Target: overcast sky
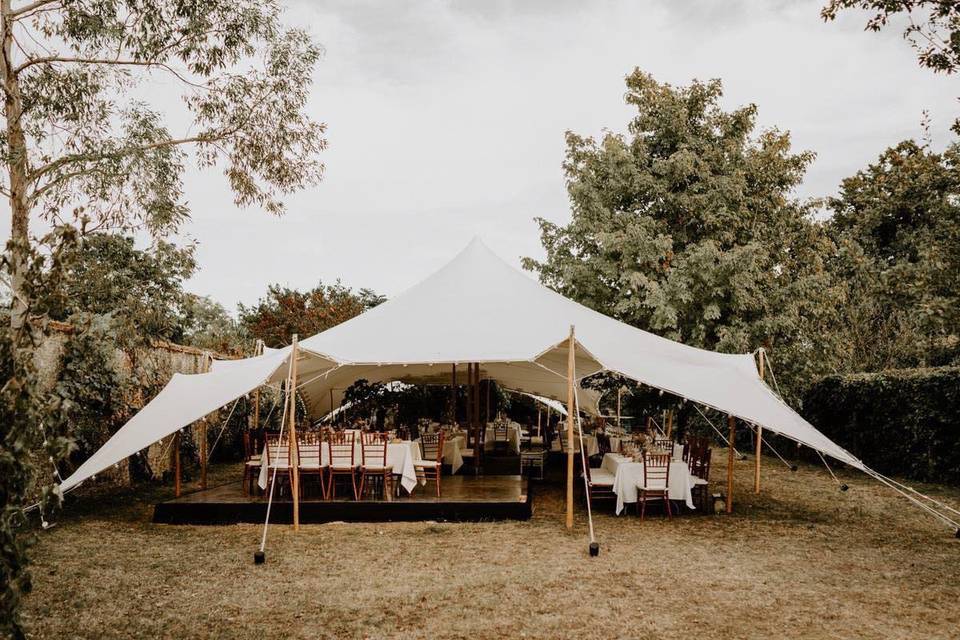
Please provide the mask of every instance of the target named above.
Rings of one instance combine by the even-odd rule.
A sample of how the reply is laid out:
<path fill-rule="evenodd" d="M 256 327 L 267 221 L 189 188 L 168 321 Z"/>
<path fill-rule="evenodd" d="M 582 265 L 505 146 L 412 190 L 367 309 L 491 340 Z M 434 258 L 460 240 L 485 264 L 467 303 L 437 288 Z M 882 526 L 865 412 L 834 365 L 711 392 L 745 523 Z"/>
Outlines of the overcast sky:
<path fill-rule="evenodd" d="M 525 255 L 542 256 L 535 215 L 563 223 L 569 214 L 561 167 L 566 129 L 596 136 L 606 129 L 622 132 L 632 113 L 623 103 L 624 77 L 636 66 L 674 84 L 717 77 L 724 81 L 726 107 L 757 103 L 760 124 L 791 130 L 795 147 L 818 153 L 799 195 L 817 196 L 835 193 L 840 180 L 866 165 L 891 143 L 919 135 L 922 110 L 930 110 L 935 147 L 950 141 L 949 124 L 960 111 L 958 81 L 919 68 L 914 54 L 895 28 L 881 34 L 863 32 L 864 15 L 853 13 L 826 25 L 818 16 L 823 0 L 565 2 L 561 1 L 387 2 L 288 0 L 285 22 L 306 28 L 327 51 L 317 68 L 310 112 L 329 126 L 325 178 L 320 186 L 287 198 L 289 214 L 278 220 L 257 209 L 237 210 L 220 172 L 192 172 L 185 181 L 193 218 L 184 226 L 184 234 L 197 241 L 200 269 L 187 288 L 211 296 L 233 311 L 238 301 L 254 302 L 273 281 L 304 289 L 339 277 L 347 284 L 394 296 L 441 265 L 477 234 L 514 265 Z"/>

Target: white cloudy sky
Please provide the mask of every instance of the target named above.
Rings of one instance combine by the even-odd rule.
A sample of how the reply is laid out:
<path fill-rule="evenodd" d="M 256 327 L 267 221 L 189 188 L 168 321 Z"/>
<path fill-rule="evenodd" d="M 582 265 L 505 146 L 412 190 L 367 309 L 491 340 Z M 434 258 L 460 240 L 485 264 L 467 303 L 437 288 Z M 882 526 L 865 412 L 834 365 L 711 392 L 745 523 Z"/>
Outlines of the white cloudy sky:
<path fill-rule="evenodd" d="M 219 172 L 191 173 L 185 182 L 193 216 L 183 231 L 197 242 L 201 270 L 188 285 L 191 290 L 210 295 L 232 310 L 238 301 L 254 302 L 273 281 L 303 288 L 340 277 L 345 283 L 395 295 L 439 266 L 477 234 L 499 254 L 517 265 L 522 255 L 541 256 L 535 215 L 561 222 L 569 217 L 561 169 L 564 130 L 595 135 L 606 129 L 623 130 L 631 114 L 623 103 L 623 77 L 636 66 L 676 85 L 694 78 L 723 78 L 729 108 L 753 101 L 760 107 L 760 124 L 791 130 L 796 148 L 815 150 L 818 156 L 799 195 L 825 195 L 895 141 L 919 135 L 922 110 L 930 110 L 936 147 L 950 141 L 949 124 L 959 110 L 960 82 L 918 68 L 914 54 L 895 28 L 884 34 L 863 33 L 864 15 L 852 14 L 827 25 L 818 18 L 822 0 L 566 2 L 450 1 L 388 2 L 288 0 L 286 22 L 306 28 L 327 51 L 316 71 L 311 113 L 329 125 L 325 180 L 320 186 L 287 198 L 289 213 L 280 220 L 256 210 L 237 210 Z"/>

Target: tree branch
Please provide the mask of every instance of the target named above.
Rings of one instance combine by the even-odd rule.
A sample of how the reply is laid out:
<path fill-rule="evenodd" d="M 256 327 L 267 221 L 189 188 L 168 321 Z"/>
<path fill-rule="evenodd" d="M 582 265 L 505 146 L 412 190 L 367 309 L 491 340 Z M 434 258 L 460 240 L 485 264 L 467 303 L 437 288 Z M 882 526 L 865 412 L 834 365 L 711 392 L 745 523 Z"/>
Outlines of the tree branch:
<path fill-rule="evenodd" d="M 60 3 L 60 0 L 35 0 L 35 1 L 16 9 L 14 9 L 8 14 L 15 19 L 23 15 L 50 4 Z"/>
<path fill-rule="evenodd" d="M 18 74 L 29 67 L 40 64 L 67 63 L 102 65 L 157 67 L 167 71 L 176 77 L 182 82 L 193 87 L 209 90 L 207 86 L 197 83 L 185 77 L 180 73 L 165 63 L 154 61 L 125 60 L 104 58 L 83 58 L 52 55 L 29 59 L 14 69 L 13 73 Z"/>

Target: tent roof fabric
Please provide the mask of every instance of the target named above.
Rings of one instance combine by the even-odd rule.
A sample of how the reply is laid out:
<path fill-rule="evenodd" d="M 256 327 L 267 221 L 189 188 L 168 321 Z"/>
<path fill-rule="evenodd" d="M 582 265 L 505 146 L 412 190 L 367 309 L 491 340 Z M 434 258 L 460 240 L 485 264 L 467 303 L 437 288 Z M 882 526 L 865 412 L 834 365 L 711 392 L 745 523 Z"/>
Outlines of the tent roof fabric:
<path fill-rule="evenodd" d="M 356 379 L 449 384 L 452 364 L 480 363 L 481 373 L 508 388 L 558 400 L 566 398 L 566 368 L 569 331 L 576 331 L 576 379 L 607 370 L 714 408 L 793 439 L 861 470 L 864 465 L 813 427 L 775 395 L 759 377 L 753 354 L 722 354 L 680 344 L 617 321 L 559 295 L 497 257 L 476 238 L 448 264 L 412 288 L 353 319 L 299 342 L 298 387 L 312 415 L 319 418 L 335 408 L 343 390 Z M 278 382 L 286 376 L 290 347 L 245 360 L 216 362 L 208 374 L 178 377 L 61 486 L 64 490 L 91 475 L 90 470 L 106 461 L 110 465 L 169 434 L 265 382 Z M 579 391 L 581 408 L 597 414 L 596 396 Z M 154 406 L 181 405 L 175 412 L 157 410 Z M 113 444 L 119 437 L 125 445 Z"/>

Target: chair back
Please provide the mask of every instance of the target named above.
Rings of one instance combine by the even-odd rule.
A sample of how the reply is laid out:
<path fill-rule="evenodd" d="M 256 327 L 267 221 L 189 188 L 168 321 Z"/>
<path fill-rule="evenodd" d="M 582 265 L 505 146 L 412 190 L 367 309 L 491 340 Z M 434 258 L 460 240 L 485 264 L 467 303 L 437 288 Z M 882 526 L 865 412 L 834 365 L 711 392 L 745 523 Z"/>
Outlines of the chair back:
<path fill-rule="evenodd" d="M 436 461 L 441 464 L 442 458 L 444 435 L 441 431 L 436 433 L 422 435 L 420 440 L 422 449 L 422 456 L 424 460 Z"/>
<path fill-rule="evenodd" d="M 368 444 L 385 443 L 389 440 L 387 434 L 382 432 L 362 432 L 361 439 L 363 444 Z"/>
<path fill-rule="evenodd" d="M 342 467 L 354 467 L 354 453 L 355 449 L 354 432 L 336 431 L 332 433 L 327 441 L 329 462 L 331 466 Z"/>
<path fill-rule="evenodd" d="M 689 464 L 690 473 L 695 477 L 705 480 L 709 480 L 710 469 L 712 454 L 712 449 L 706 448 L 705 450 L 697 452 L 697 455 L 691 457 Z"/>
<path fill-rule="evenodd" d="M 382 436 L 382 434 L 364 434 L 361 451 L 362 453 L 362 463 L 366 466 L 385 466 L 386 462 L 387 440 L 382 437 L 365 437 L 368 436 Z"/>
<path fill-rule="evenodd" d="M 656 454 L 644 453 L 644 486 L 648 489 L 667 489 L 669 485 L 669 478 L 671 454 Z"/>
<path fill-rule="evenodd" d="M 611 445 L 609 436 L 604 433 L 599 433 L 596 435 L 599 453 L 601 455 L 611 452 Z"/>
<path fill-rule="evenodd" d="M 669 438 L 659 437 L 654 439 L 654 447 L 661 450 L 670 453 L 672 456 L 674 441 Z"/>
<path fill-rule="evenodd" d="M 317 431 L 307 431 L 302 434 L 298 432 L 297 444 L 299 465 L 305 468 L 320 468 L 322 456 L 321 453 L 322 442 L 321 433 Z"/>
<path fill-rule="evenodd" d="M 265 434 L 265 446 L 267 454 L 268 465 L 273 465 L 279 463 L 284 463 L 289 464 L 291 460 L 291 453 L 288 440 L 285 433 L 281 440 L 281 433 L 275 432 Z"/>

